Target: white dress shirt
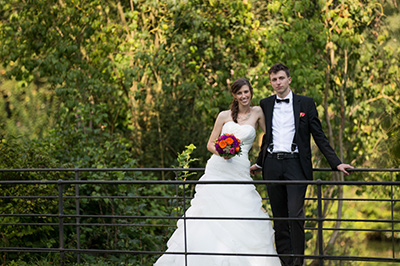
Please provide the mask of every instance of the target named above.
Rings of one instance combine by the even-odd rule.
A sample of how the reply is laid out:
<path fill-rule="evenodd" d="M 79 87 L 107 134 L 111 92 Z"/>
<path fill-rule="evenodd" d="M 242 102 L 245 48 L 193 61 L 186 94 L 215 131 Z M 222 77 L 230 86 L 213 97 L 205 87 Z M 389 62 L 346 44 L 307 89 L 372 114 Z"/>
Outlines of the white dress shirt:
<path fill-rule="evenodd" d="M 284 99 L 289 99 L 289 103 L 283 102 L 275 103 L 274 105 L 272 123 L 272 131 L 273 153 L 280 152 L 291 152 L 292 145 L 295 132 L 295 126 L 293 106 L 293 94 L 291 90 L 288 95 Z M 294 152 L 298 152 L 297 146 Z M 277 95 L 277 99 L 281 99 L 283 98 L 279 98 Z"/>

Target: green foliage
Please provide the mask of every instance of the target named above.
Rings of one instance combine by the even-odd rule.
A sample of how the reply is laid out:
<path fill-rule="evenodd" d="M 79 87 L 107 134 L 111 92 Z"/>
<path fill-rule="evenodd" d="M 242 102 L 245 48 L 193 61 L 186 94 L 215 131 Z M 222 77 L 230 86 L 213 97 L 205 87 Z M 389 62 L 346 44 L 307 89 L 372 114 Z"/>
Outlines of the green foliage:
<path fill-rule="evenodd" d="M 196 135 L 195 144 L 205 143 L 215 116 L 222 109 L 226 109 L 230 101 L 229 85 L 231 81 L 246 74 L 249 67 L 258 61 L 258 43 L 252 39 L 256 33 L 252 19 L 251 5 L 238 1 L 219 1 L 210 5 L 204 2 L 160 3 L 140 1 L 134 5 L 106 4 L 96 1 L 78 3 L 70 2 L 49 4 L 42 0 L 28 5 L 9 1 L 12 5 L 5 5 L 4 11 L 6 15 L 1 30 L 4 40 L 0 56 L 8 67 L 8 75 L 24 80 L 31 71 L 47 78 L 54 88 L 60 102 L 58 125 L 66 136 L 81 129 L 106 132 L 111 135 L 117 132 L 123 136 L 134 140 L 133 150 L 137 158 L 149 167 L 170 165 L 175 158 L 176 152 L 194 140 L 190 137 Z M 207 153 L 204 146 L 200 151 L 203 160 Z M 186 132 L 182 136 L 175 132 Z M 213 101 L 200 101 L 209 98 Z M 50 13 L 41 12 L 45 9 Z M 39 38 L 31 41 L 34 36 Z"/>
<path fill-rule="evenodd" d="M 184 147 L 186 148 L 182 153 L 178 154 L 177 160 L 178 164 L 177 168 L 190 168 L 190 164 L 198 160 L 198 158 L 191 158 L 192 151 L 193 152 L 196 148 L 196 146 L 192 144 L 189 145 Z M 196 172 L 183 171 L 179 171 L 177 175 L 177 179 L 181 180 L 185 180 L 189 177 L 196 174 Z"/>
<path fill-rule="evenodd" d="M 55 185 L 45 185 L 12 184 L 8 185 L 0 185 L 1 196 L 44 196 L 37 198 L 28 198 L 0 199 L 0 212 L 8 214 L 58 214 L 58 203 L 57 199 L 46 198 L 46 196 L 53 196 L 58 194 L 58 187 Z M 59 166 L 56 161 L 49 153 L 50 146 L 44 145 L 38 142 L 25 140 L 22 143 L 13 138 L 5 139 L 0 137 L 0 154 L 2 154 L 0 161 L 0 169 L 37 168 L 50 168 Z M 1 240 L 0 245 L 3 247 L 19 247 L 23 246 L 49 248 L 57 247 L 58 243 L 58 232 L 54 227 L 49 225 L 37 226 L 22 226 L 2 225 L 0 230 Z M 1 180 L 57 180 L 66 178 L 63 173 L 51 172 L 3 172 L 1 175 Z M 54 223 L 58 221 L 55 217 L 22 217 L 3 217 L 0 219 L 2 223 Z M 2 258 L 4 264 L 7 260 L 19 259 L 34 260 L 40 257 L 38 254 L 34 255 L 13 253 L 9 253 Z"/>
<path fill-rule="evenodd" d="M 175 168 L 190 168 L 191 166 L 190 164 L 198 160 L 198 158 L 191 158 L 191 153 L 196 149 L 196 145 L 191 144 L 185 147 L 186 149 L 179 154 L 177 158 L 177 166 L 172 166 Z M 185 184 L 181 185 L 176 185 L 176 191 L 177 195 L 181 195 L 186 197 L 190 199 L 194 194 L 195 190 L 193 185 Z M 183 171 L 175 171 L 176 180 L 180 180 L 184 181 L 188 180 L 188 178 L 192 176 L 195 180 L 198 176 L 197 172 Z M 176 200 L 173 200 L 170 205 L 175 207 L 171 210 L 177 214 L 185 212 L 181 203 Z"/>
<path fill-rule="evenodd" d="M 55 119 L 57 101 L 54 94 L 43 79 L 41 80 L 36 77 L 31 83 L 26 80 L 18 81 L 6 79 L 5 70 L 0 68 L 0 109 L 3 110 L 0 114 L 0 135 L 9 136 L 23 136 L 30 139 L 41 138 L 48 136 L 48 132 L 55 124 Z"/>
<path fill-rule="evenodd" d="M 284 61 L 292 70 L 294 91 L 315 97 L 332 143 L 343 158 L 354 158 L 354 163 L 362 163 L 371 157 L 378 160 L 374 154 L 387 151 L 379 144 L 390 132 L 383 128 L 369 135 L 369 124 L 380 125 L 384 117 L 378 115 L 377 109 L 393 106 L 398 96 L 395 83 L 385 85 L 386 80 L 396 80 L 398 72 L 398 48 L 390 37 L 388 24 L 384 18 L 380 4 L 371 2 L 361 5 L 355 0 L 342 2 L 284 1 L 253 2 L 247 1 L 194 1 L 170 2 L 138 1 L 131 5 L 127 3 L 105 3 L 101 0 L 87 2 L 83 1 L 50 2 L 42 0 L 27 5 L 18 1 L 3 0 L 2 49 L 0 55 L 9 75 L 28 84 L 36 77 L 46 81 L 60 100 L 57 126 L 66 137 L 77 132 L 83 136 L 76 146 L 85 140 L 87 131 L 92 131 L 98 136 L 106 134 L 131 140 L 133 156 L 143 165 L 164 167 L 173 163 L 176 153 L 191 142 L 200 148 L 196 151 L 200 166 L 208 157 L 205 144 L 217 112 L 228 108 L 230 100 L 229 84 L 238 77 L 247 76 L 255 86 L 255 101 L 269 94 L 267 68 L 275 62 Z M 386 10 L 394 19 L 398 14 L 388 2 L 384 4 Z M 320 154 L 316 154 L 316 162 L 325 162 Z M 363 151 L 374 150 L 371 156 Z"/>

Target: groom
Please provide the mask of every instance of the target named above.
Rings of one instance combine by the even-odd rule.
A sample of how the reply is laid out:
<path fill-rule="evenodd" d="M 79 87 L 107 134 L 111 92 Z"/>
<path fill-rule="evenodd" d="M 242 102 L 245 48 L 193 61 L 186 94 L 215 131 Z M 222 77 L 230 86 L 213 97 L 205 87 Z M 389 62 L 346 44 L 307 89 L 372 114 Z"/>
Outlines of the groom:
<path fill-rule="evenodd" d="M 313 98 L 294 94 L 289 86 L 291 79 L 288 67 L 279 63 L 272 66 L 268 72 L 271 85 L 277 94 L 261 100 L 260 105 L 264 113 L 266 122 L 266 131 L 263 139 L 260 153 L 256 163 L 249 168 L 253 174 L 262 168 L 264 180 L 312 180 L 312 169 L 310 139 L 311 134 L 316 144 L 326 158 L 332 169 L 341 171 L 346 175 L 350 174 L 345 169 L 354 168 L 350 165 L 342 163 L 330 145 L 322 129 Z M 267 189 L 274 218 L 305 218 L 303 208 L 307 185 L 291 185 L 269 184 Z M 284 219 L 274 221 L 275 237 L 276 246 L 278 254 L 291 254 L 304 255 L 305 242 L 304 221 L 298 220 L 289 221 Z M 303 257 L 285 257 L 281 256 L 282 265 L 303 265 Z"/>

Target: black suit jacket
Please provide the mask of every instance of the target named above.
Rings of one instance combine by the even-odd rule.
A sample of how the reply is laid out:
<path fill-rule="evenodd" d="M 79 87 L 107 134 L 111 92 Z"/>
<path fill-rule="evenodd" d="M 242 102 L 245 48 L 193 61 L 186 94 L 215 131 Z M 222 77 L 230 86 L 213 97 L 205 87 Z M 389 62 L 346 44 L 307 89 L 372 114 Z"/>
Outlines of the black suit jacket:
<path fill-rule="evenodd" d="M 304 96 L 293 94 L 293 106 L 295 121 L 295 142 L 298 148 L 302 169 L 307 179 L 312 180 L 312 164 L 311 157 L 310 136 L 312 135 L 315 142 L 323 154 L 326 158 L 332 169 L 335 169 L 341 162 L 330 145 L 328 140 L 322 129 L 321 123 L 318 117 L 318 113 L 313 98 Z M 258 166 L 263 166 L 267 152 L 267 148 L 272 141 L 272 118 L 276 95 L 260 100 L 260 105 L 264 113 L 266 121 L 266 131 L 263 138 L 261 149 L 257 162 Z"/>

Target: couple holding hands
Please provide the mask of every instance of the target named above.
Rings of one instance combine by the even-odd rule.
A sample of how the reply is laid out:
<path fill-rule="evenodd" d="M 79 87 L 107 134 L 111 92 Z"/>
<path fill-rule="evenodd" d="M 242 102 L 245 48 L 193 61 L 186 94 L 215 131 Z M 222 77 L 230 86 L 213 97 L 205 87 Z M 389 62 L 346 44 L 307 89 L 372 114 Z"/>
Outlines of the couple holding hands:
<path fill-rule="evenodd" d="M 177 228 L 169 240 L 167 252 L 188 252 L 193 253 L 186 256 L 178 254 L 163 254 L 154 265 L 166 265 L 170 266 L 181 265 L 196 266 L 227 265 L 250 266 L 283 265 L 303 265 L 305 244 L 304 223 L 304 202 L 307 185 L 267 184 L 267 190 L 274 218 L 279 218 L 272 223 L 267 213 L 262 210 L 262 200 L 254 185 L 244 184 L 198 184 L 190 208 L 185 212 L 186 220 L 178 219 Z M 291 79 L 289 68 L 280 62 L 272 66 L 268 71 L 271 85 L 276 94 L 260 101 L 260 106 L 251 106 L 253 89 L 249 81 L 243 78 L 236 80 L 231 87 L 233 98 L 231 110 L 222 111 L 217 118 L 207 146 L 208 150 L 213 153 L 207 163 L 204 175 L 199 179 L 203 181 L 252 181 L 251 175 L 261 172 L 264 180 L 279 180 L 296 181 L 313 180 L 310 139 L 311 135 L 333 170 L 338 170 L 348 175 L 347 169 L 354 168 L 350 165 L 342 163 L 330 145 L 322 129 L 313 98 L 294 94 L 290 87 Z M 215 141 L 221 134 L 232 134 L 241 140 L 241 155 L 229 159 L 220 156 L 215 147 Z M 264 132 L 261 149 L 256 163 L 251 165 L 248 157 L 248 153 L 256 136 L 256 130 L 259 126 Z M 287 220 L 283 218 L 301 218 L 298 220 Z"/>

